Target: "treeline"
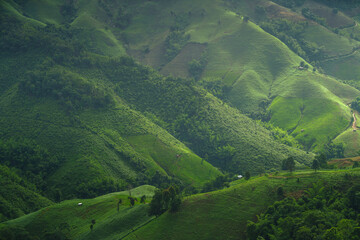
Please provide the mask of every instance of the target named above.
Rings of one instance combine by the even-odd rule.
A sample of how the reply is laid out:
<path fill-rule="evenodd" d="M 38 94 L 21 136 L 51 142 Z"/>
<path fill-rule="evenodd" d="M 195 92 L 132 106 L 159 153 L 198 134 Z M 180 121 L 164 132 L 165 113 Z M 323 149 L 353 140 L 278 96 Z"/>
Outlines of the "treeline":
<path fill-rule="evenodd" d="M 177 56 L 180 51 L 186 44 L 190 38 L 190 34 L 185 34 L 185 29 L 189 24 L 189 14 L 181 14 L 177 15 L 173 12 L 171 12 L 171 15 L 174 16 L 174 22 L 171 26 L 170 28 L 170 32 L 165 41 L 166 52 L 166 56 L 169 61 L 170 61 Z"/>
<path fill-rule="evenodd" d="M 360 112 L 360 97 L 357 97 L 356 100 L 351 103 L 351 108 L 359 112 Z"/>
<path fill-rule="evenodd" d="M 118 28 L 124 29 L 130 25 L 132 18 L 132 13 L 130 12 L 126 2 L 121 4 L 117 3 L 117 1 L 109 0 L 98 0 L 97 2 L 99 7 L 104 11 L 107 17 L 106 22 L 111 25 L 115 27 L 120 27 Z"/>
<path fill-rule="evenodd" d="M 360 239 L 360 221 L 359 217 L 360 209 L 360 185 L 358 185 L 359 177 L 346 174 L 343 181 L 336 183 L 322 184 L 324 183 L 314 183 L 312 187 L 304 192 L 303 196 L 298 199 L 288 197 L 268 207 L 265 213 L 261 214 L 256 222 L 249 221 L 247 227 L 247 235 L 250 240 L 255 240 L 264 239 L 268 240 L 273 239 L 293 239 L 300 240 L 313 239 L 336 240 L 356 240 Z M 278 191 L 278 198 L 283 198 L 284 194 L 283 190 Z"/>
<path fill-rule="evenodd" d="M 359 6 L 360 5 L 360 1 L 358 0 L 345 0 L 347 1 L 339 0 L 315 0 L 315 2 L 318 2 L 329 6 L 334 8 L 338 8 L 346 10 L 354 8 Z"/>
<path fill-rule="evenodd" d="M 269 21 L 265 22 L 262 22 L 259 24 L 261 28 L 280 39 L 282 41 L 292 50 L 297 54 L 306 60 L 311 62 L 315 62 L 325 57 L 324 48 L 320 47 L 315 43 L 306 41 L 304 37 L 303 38 L 303 33 L 309 22 L 295 22 L 284 19 L 277 19 Z"/>
<path fill-rule="evenodd" d="M 51 155 L 46 149 L 29 140 L 25 139 L 15 140 L 11 139 L 7 141 L 0 140 L 0 164 L 4 165 L 8 167 L 16 169 L 19 174 L 30 182 L 34 184 L 37 188 L 43 192 L 48 191 L 48 186 L 46 180 L 51 174 L 55 172 L 63 158 L 58 156 Z"/>
<path fill-rule="evenodd" d="M 27 72 L 24 79 L 20 82 L 19 87 L 24 93 L 38 97 L 51 97 L 57 100 L 69 110 L 81 109 L 89 107 L 100 108 L 105 108 L 112 105 L 114 101 L 109 93 L 107 93 L 102 89 L 89 82 L 85 79 L 76 74 L 69 71 L 59 66 L 56 66 L 50 59 L 42 65 L 39 69 L 35 69 Z"/>
<path fill-rule="evenodd" d="M 16 218 L 37 210 L 51 204 L 51 201 L 44 198 L 40 196 L 39 192 L 40 192 L 34 184 L 30 183 L 25 179 L 16 174 L 17 169 L 8 167 L 4 165 L 0 164 L 0 222 L 1 222 Z"/>
<path fill-rule="evenodd" d="M 285 7 L 289 8 L 293 8 L 301 6 L 305 3 L 305 0 L 273 0 L 273 2 L 274 2 Z"/>
<path fill-rule="evenodd" d="M 322 18 L 313 13 L 309 8 L 303 8 L 302 11 L 301 10 L 303 16 L 320 24 L 320 25 L 327 26 L 326 19 L 324 18 Z"/>

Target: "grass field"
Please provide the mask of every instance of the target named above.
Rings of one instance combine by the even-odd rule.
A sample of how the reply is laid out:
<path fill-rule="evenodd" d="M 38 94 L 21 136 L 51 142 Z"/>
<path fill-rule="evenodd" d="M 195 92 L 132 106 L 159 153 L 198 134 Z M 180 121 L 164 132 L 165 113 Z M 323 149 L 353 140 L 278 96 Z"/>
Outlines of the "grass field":
<path fill-rule="evenodd" d="M 359 74 L 360 76 L 360 72 L 358 68 L 359 67 L 357 67 L 360 61 L 360 53 L 356 52 L 356 53 L 347 57 L 335 59 L 336 60 L 326 61 L 321 63 L 321 64 L 325 71 L 334 76 L 340 79 L 349 80 L 353 80 L 360 81 Z"/>

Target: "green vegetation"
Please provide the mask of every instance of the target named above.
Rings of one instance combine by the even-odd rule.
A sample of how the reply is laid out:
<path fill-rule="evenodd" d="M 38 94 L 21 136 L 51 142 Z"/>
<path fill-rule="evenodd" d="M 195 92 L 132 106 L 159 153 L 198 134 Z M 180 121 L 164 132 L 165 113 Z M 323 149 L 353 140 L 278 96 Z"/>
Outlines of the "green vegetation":
<path fill-rule="evenodd" d="M 251 178 L 247 181 L 243 179 L 233 182 L 230 188 L 218 191 L 191 196 L 185 199 L 180 209 L 177 213 L 173 213 L 167 212 L 143 227 L 131 234 L 126 239 L 135 239 L 139 238 L 150 239 L 182 239 L 186 238 L 207 239 L 223 239 L 225 235 L 229 239 L 246 239 L 246 227 L 248 220 L 253 220 L 257 218 L 255 216 L 265 212 L 267 208 L 279 200 L 278 190 L 281 186 L 285 197 L 290 197 L 299 198 L 308 196 L 305 191 L 311 191 L 312 186 L 319 183 L 323 186 L 330 185 L 345 186 L 344 190 L 336 189 L 339 191 L 346 191 L 357 184 L 359 176 L 359 171 L 319 171 L 315 174 L 313 170 L 302 172 L 295 172 L 290 177 L 288 173 Z"/>
<path fill-rule="evenodd" d="M 20 236 L 28 236 L 21 239 L 56 239 L 55 236 L 61 236 L 61 239 L 117 239 L 126 235 L 151 220 L 147 213 L 149 206 L 136 201 L 134 206 L 131 206 L 127 190 L 123 192 L 118 192 L 91 199 L 82 200 L 78 199 L 65 201 L 40 210 L 12 221 L 4 222 L 0 227 L 0 239 L 19 239 Z M 143 194 L 149 199 L 154 195 L 155 187 L 145 185 L 131 190 L 132 198 L 140 198 Z M 119 207 L 119 211 L 117 211 L 117 204 L 120 199 L 122 202 Z M 89 230 L 91 225 L 93 225 L 93 229 Z M 78 203 L 82 203 L 81 207 Z"/>
<path fill-rule="evenodd" d="M 358 235 L 358 159 L 333 159 L 359 155 L 360 135 L 352 125 L 353 115 L 359 117 L 358 55 L 360 28 L 351 17 L 357 12 L 339 1 L 267 0 L 242 1 L 234 0 L 130 1 L 96 0 L 38 1 L 2 0 L 0 4 L 0 181 L 0 239 L 225 239 L 245 239 L 247 222 L 260 215 L 259 221 L 248 224 L 249 237 L 295 239 L 299 236 L 346 239 Z M 281 168 L 290 172 L 278 172 Z M 358 2 L 351 1 L 353 8 Z M 333 170 L 342 167 L 348 170 Z"/>
<path fill-rule="evenodd" d="M 3 165 L 0 165 L 0 197 L 0 222 L 16 218 L 35 211 L 41 208 L 51 205 L 52 203 L 51 201 L 41 196 L 39 192 L 41 192 L 34 186 L 36 185 L 30 183 L 26 180 L 17 175 L 15 169 L 11 169 Z"/>
<path fill-rule="evenodd" d="M 179 210 L 181 203 L 181 198 L 179 190 L 180 189 L 176 186 L 170 186 L 169 188 L 155 191 L 155 193 L 149 207 L 149 214 L 150 216 L 155 215 L 156 217 L 159 216 L 168 210 L 173 213 Z"/>
<path fill-rule="evenodd" d="M 325 187 L 320 183 L 313 183 L 312 188 L 305 191 L 306 195 L 296 199 L 290 197 L 269 206 L 265 213 L 260 215 L 256 223 L 250 221 L 247 226 L 247 233 L 250 240 L 263 239 L 270 239 L 274 237 L 277 239 L 312 239 L 316 238 L 327 239 L 359 239 L 360 230 L 359 223 L 357 216 L 359 212 L 359 186 L 354 183 L 353 187 L 350 183 L 343 184 L 343 182 L 337 183 L 332 182 Z M 355 183 L 358 176 L 344 175 L 348 180 Z"/>

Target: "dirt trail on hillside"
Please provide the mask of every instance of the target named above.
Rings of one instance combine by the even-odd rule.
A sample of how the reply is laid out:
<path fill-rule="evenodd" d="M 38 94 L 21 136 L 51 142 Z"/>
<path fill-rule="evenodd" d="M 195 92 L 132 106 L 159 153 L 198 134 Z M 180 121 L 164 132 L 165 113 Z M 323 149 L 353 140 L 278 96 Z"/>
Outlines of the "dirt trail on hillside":
<path fill-rule="evenodd" d="M 356 112 L 353 112 L 353 116 L 354 120 L 352 126 L 353 130 L 355 130 L 356 132 L 357 128 L 356 123 L 357 119 L 355 113 Z"/>

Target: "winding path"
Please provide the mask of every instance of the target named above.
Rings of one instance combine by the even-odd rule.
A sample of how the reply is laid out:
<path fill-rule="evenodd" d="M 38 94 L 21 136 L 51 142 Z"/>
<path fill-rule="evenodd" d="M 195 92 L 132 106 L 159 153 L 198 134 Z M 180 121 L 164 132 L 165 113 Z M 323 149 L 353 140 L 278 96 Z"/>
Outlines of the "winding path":
<path fill-rule="evenodd" d="M 353 112 L 353 116 L 354 120 L 352 126 L 353 130 L 356 131 L 357 129 L 356 123 L 357 119 L 355 113 L 356 112 Z"/>

